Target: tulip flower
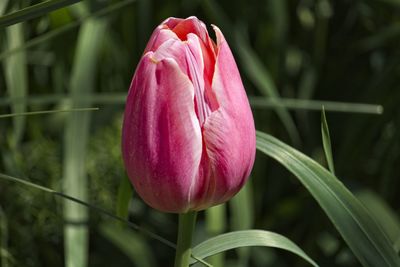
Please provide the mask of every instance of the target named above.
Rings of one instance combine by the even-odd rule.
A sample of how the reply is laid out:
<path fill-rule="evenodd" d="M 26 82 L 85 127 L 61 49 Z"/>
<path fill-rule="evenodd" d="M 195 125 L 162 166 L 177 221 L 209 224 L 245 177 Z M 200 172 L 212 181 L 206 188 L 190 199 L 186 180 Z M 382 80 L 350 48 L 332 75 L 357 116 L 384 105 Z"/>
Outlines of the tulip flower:
<path fill-rule="evenodd" d="M 253 117 L 237 66 L 227 42 L 218 27 L 213 26 L 216 36 L 216 44 L 209 36 L 205 24 L 195 17 L 190 17 L 186 19 L 169 18 L 155 29 L 138 65 L 129 89 L 124 117 L 122 139 L 122 147 L 124 163 L 129 177 L 136 191 L 147 204 L 154 208 L 164 212 L 181 213 L 201 210 L 227 201 L 242 188 L 250 174 L 255 159 L 255 130 Z"/>

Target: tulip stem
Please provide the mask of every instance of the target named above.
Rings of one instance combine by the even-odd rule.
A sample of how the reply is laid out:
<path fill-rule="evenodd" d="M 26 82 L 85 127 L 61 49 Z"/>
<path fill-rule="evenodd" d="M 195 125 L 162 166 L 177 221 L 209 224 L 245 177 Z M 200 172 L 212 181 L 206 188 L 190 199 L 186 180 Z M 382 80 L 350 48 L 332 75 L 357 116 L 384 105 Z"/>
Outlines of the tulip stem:
<path fill-rule="evenodd" d="M 175 267 L 188 267 L 189 265 L 191 253 L 192 237 L 195 226 L 197 211 L 190 211 L 186 213 L 179 214 L 179 221 L 178 236 L 176 253 L 175 260 Z"/>

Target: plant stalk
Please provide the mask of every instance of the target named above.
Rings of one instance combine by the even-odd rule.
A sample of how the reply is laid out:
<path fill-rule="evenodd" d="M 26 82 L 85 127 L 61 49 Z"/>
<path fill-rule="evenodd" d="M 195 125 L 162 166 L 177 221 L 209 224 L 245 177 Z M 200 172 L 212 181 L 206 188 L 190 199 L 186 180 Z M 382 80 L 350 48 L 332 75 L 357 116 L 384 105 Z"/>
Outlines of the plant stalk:
<path fill-rule="evenodd" d="M 175 267 L 188 267 L 189 265 L 191 253 L 192 238 L 195 226 L 196 219 L 197 213 L 196 211 L 191 211 L 187 213 L 179 214 L 179 219 L 178 236 L 176 252 L 175 261 Z"/>

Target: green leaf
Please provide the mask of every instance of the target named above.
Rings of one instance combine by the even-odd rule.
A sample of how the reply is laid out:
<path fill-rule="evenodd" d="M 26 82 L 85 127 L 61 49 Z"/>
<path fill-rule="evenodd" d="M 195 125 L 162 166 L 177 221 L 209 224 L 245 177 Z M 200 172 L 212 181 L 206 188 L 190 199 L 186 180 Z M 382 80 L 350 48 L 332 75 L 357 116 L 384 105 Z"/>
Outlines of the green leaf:
<path fill-rule="evenodd" d="M 52 1 L 47 1 L 28 7 L 0 17 L 0 27 L 8 26 L 14 24 L 28 20 L 45 14 L 60 8 L 79 2 L 83 0 L 50 0 Z"/>
<path fill-rule="evenodd" d="M 356 196 L 364 205 L 370 212 L 374 218 L 380 225 L 387 236 L 391 241 L 394 246 L 397 253 L 400 251 L 400 247 L 396 243 L 397 240 L 400 239 L 400 222 L 399 218 L 395 212 L 391 208 L 380 196 L 373 192 L 368 190 L 362 190 L 356 192 Z"/>
<path fill-rule="evenodd" d="M 333 158 L 331 144 L 330 135 L 328 126 L 325 114 L 325 110 L 323 106 L 322 108 L 321 117 L 321 130 L 323 146 L 326 158 L 328 165 L 330 171 L 335 175 L 334 163 Z"/>
<path fill-rule="evenodd" d="M 332 174 L 313 160 L 302 153 L 271 136 L 261 132 L 257 132 L 257 148 L 262 152 L 278 161 L 293 174 L 297 177 L 318 202 L 340 233 L 355 255 L 363 265 L 369 267 L 400 266 L 400 259 L 394 250 L 391 243 L 365 208 L 343 184 Z"/>
<path fill-rule="evenodd" d="M 260 230 L 245 230 L 241 231 L 237 231 L 224 234 L 209 239 L 192 248 L 192 253 L 196 258 L 203 259 L 221 252 L 236 248 L 255 246 L 261 246 L 284 249 L 300 256 L 314 266 L 318 266 L 313 260 L 306 255 L 304 251 L 291 241 L 285 237 L 276 233 Z"/>

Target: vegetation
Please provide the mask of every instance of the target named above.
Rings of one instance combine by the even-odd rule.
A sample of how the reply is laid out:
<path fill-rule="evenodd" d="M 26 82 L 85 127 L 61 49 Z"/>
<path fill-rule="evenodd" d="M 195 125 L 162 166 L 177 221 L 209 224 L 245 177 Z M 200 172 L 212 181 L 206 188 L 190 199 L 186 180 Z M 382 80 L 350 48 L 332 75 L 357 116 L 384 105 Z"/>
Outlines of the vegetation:
<path fill-rule="evenodd" d="M 132 190 L 122 166 L 120 140 L 125 97 L 134 71 L 153 29 L 167 17 L 197 16 L 208 25 L 217 24 L 224 33 L 235 55 L 256 121 L 258 153 L 250 181 L 242 191 L 227 204 L 199 213 L 194 239 L 193 262 L 202 258 L 214 266 L 309 266 L 314 262 L 320 266 L 399 266 L 400 234 L 400 181 L 399 177 L 400 153 L 400 49 L 400 2 L 396 0 L 306 0 L 300 1 L 278 0 L 182 0 L 161 1 L 151 0 L 53 0 L 46 2 L 35 0 L 0 0 L 0 139 L 0 261 L 2 267 L 71 266 L 83 267 L 124 266 L 172 266 L 177 229 L 177 215 L 158 212 L 146 206 Z M 207 258 L 229 245 L 234 248 L 255 243 L 259 246 L 232 250 Z M 249 229 L 263 230 L 224 235 L 210 241 L 209 238 L 228 232 Z M 25 185 L 15 178 L 34 183 Z M 284 248 L 279 250 L 261 246 Z"/>

